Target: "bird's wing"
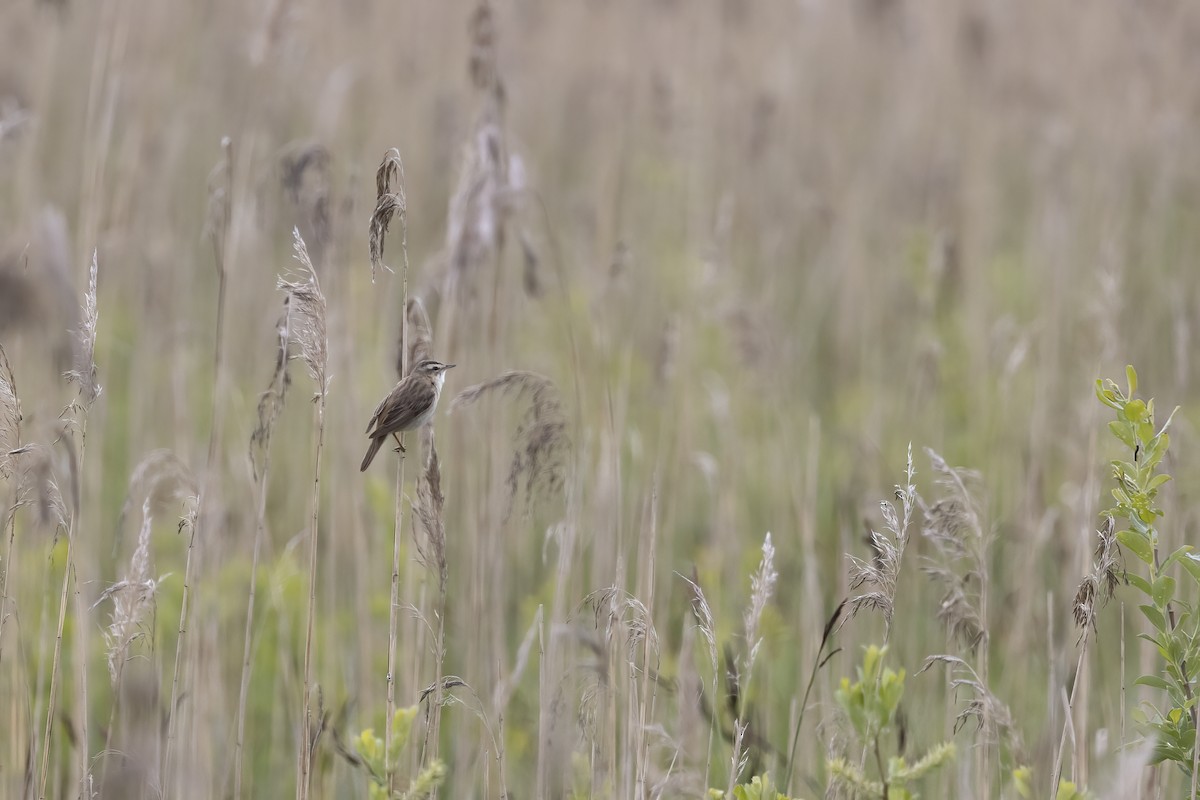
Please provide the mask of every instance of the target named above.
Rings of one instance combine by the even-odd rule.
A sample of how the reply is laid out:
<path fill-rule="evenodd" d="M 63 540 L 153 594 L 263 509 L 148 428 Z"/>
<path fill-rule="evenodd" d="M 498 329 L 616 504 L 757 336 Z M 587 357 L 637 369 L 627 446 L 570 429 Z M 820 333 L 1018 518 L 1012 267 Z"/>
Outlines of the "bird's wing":
<path fill-rule="evenodd" d="M 391 400 L 398 392 L 399 388 L 403 381 L 401 381 L 384 397 L 376 407 L 373 412 L 366 428 L 366 433 L 369 438 L 373 438 L 378 434 L 372 434 L 371 432 L 376 423 L 379 419 L 382 412 Z"/>
<path fill-rule="evenodd" d="M 378 412 L 374 427 L 368 434 L 371 438 L 375 438 L 410 429 L 419 414 L 434 402 L 436 395 L 436 390 L 431 382 L 423 380 L 419 381 L 414 380 L 391 394 L 388 399 Z"/>

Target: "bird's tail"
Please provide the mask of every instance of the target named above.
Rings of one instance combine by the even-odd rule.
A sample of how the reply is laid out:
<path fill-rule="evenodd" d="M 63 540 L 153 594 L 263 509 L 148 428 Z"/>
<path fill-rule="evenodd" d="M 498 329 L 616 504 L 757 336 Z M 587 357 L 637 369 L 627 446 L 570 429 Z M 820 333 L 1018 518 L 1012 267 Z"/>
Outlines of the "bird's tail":
<path fill-rule="evenodd" d="M 386 438 L 387 437 L 379 437 L 372 440 L 370 445 L 365 455 L 360 467 L 360 472 L 365 472 L 370 465 Z"/>

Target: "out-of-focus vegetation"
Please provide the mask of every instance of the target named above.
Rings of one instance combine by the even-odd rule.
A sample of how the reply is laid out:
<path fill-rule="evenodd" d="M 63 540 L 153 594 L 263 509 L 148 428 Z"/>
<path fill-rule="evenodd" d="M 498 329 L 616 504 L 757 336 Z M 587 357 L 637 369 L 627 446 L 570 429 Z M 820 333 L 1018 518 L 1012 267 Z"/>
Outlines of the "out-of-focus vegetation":
<path fill-rule="evenodd" d="M 506 3 L 9 1 L 0 10 L 0 476 L 5 508 L 0 563 L 0 796 L 135 797 L 693 797 L 846 796 L 868 784 L 934 797 L 1043 796 L 1179 797 L 1194 793 L 1195 713 L 1187 553 L 1156 563 L 1196 539 L 1200 315 L 1200 8 L 1187 0 L 1011 3 L 512 0 Z M 453 369 L 434 425 L 360 474 L 366 419 L 420 346 Z M 1114 440 L 1094 384 L 1132 364 L 1162 409 L 1178 406 L 1161 472 L 1118 476 L 1121 536 L 1106 525 L 1114 459 L 1141 468 L 1160 431 L 1122 394 Z M 853 678 L 866 646 L 883 645 L 904 693 L 875 727 L 858 726 Z M 300 315 L 298 290 L 321 294 L 321 322 Z M 1169 728 L 1168 765 L 1143 737 Z M 314 279 L 293 258 L 293 229 L 306 245 Z M 1079 609 L 1080 581 L 1110 600 Z M 1163 513 L 1145 520 L 1139 496 Z"/>

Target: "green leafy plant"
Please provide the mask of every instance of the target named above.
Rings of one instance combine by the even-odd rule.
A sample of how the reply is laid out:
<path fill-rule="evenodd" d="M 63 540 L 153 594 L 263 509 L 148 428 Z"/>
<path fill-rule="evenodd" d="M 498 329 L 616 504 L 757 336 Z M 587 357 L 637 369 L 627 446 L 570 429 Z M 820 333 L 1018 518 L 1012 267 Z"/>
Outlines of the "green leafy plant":
<path fill-rule="evenodd" d="M 408 744 L 417 711 L 417 705 L 405 708 L 397 709 L 392 720 L 393 736 L 390 747 L 370 728 L 363 730 L 353 741 L 358 765 L 368 774 L 368 800 L 419 800 L 432 794 L 446 779 L 446 767 L 440 759 L 434 759 L 414 776 L 405 791 L 392 790 L 389 795 L 389 784 L 394 782 L 388 773 L 389 765 L 395 770 L 400 755 Z"/>
<path fill-rule="evenodd" d="M 1175 411 L 1159 429 L 1154 424 L 1154 400 L 1144 401 L 1135 397 L 1138 376 L 1132 366 L 1126 367 L 1127 385 L 1124 391 L 1114 382 L 1097 380 L 1096 391 L 1099 400 L 1116 412 L 1116 419 L 1109 423 L 1109 430 L 1131 453 L 1129 460 L 1112 460 L 1111 465 L 1116 506 L 1102 513 L 1128 526 L 1115 534 L 1124 551 L 1145 565 L 1139 574 L 1128 570 L 1125 578 L 1149 600 L 1138 606 L 1154 630 L 1138 636 L 1152 644 L 1161 658 L 1161 673 L 1141 675 L 1134 683 L 1160 690 L 1167 702 L 1165 709 L 1148 702 L 1132 714 L 1142 734 L 1155 740 L 1152 763 L 1173 762 L 1192 779 L 1192 798 L 1195 794 L 1197 698 L 1195 692 L 1196 665 L 1200 660 L 1200 625 L 1193 605 L 1177 596 L 1177 582 L 1170 572 L 1183 573 L 1200 585 L 1200 559 L 1187 544 L 1162 557 L 1157 522 L 1164 514 L 1157 504 L 1158 490 L 1172 478 L 1160 468 L 1169 446 L 1168 430 Z"/>
<path fill-rule="evenodd" d="M 768 773 L 761 776 L 754 776 L 751 781 L 737 786 L 733 789 L 732 800 L 792 800 L 782 793 L 772 783 Z M 724 800 L 727 796 L 725 792 L 715 789 L 710 789 L 709 796 L 711 800 Z"/>
<path fill-rule="evenodd" d="M 1013 785 L 1018 795 L 1022 798 L 1032 798 L 1036 796 L 1034 791 L 1032 770 L 1025 765 L 1012 771 Z M 1077 787 L 1075 783 L 1067 780 L 1060 780 L 1058 787 L 1054 796 L 1054 800 L 1091 800 L 1092 796 L 1087 790 Z"/>
<path fill-rule="evenodd" d="M 873 645 L 865 648 L 863 665 L 857 669 L 858 679 L 855 683 L 844 677 L 834 697 L 849 719 L 860 742 L 867 751 L 873 754 L 880 780 L 870 780 L 862 769 L 841 758 L 831 760 L 828 765 L 831 780 L 844 785 L 860 795 L 887 800 L 911 800 L 919 796 L 909 788 L 912 783 L 955 758 L 955 746 L 951 743 L 941 743 L 930 749 L 923 757 L 912 763 L 901 757 L 890 757 L 885 763 L 882 752 L 882 740 L 893 727 L 903 694 L 906 674 L 903 669 L 896 671 L 883 665 L 888 648 Z"/>

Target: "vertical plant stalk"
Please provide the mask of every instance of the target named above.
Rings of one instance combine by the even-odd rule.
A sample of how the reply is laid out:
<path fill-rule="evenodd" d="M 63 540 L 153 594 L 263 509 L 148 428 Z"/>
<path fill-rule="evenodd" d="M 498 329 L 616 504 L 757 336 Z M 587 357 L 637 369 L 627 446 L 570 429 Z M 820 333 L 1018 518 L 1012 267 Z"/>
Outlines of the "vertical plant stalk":
<path fill-rule="evenodd" d="M 218 287 L 213 357 L 210 434 L 200 492 L 189 527 L 175 661 L 172 678 L 171 701 L 168 710 L 168 726 L 161 785 L 167 787 L 172 779 L 174 748 L 178 731 L 178 705 L 192 583 L 193 557 L 198 529 L 204 522 L 214 480 L 214 464 L 223 421 L 220 397 L 223 384 L 223 360 L 227 279 L 232 201 L 232 175 L 234 151 L 231 139 L 225 136 L 221 143 L 223 154 L 221 165 L 226 183 L 223 187 L 209 189 L 209 217 L 206 226 L 213 248 Z"/>
<path fill-rule="evenodd" d="M 73 560 L 75 541 L 78 535 L 81 504 L 81 474 L 86 437 L 87 412 L 102 390 L 96 379 L 95 344 L 98 319 L 97 296 L 98 258 L 94 250 L 89 272 L 88 288 L 84 297 L 82 324 L 78 336 L 80 349 L 77 355 L 75 369 L 67 373 L 68 380 L 79 385 L 79 396 L 65 411 L 77 415 L 81 446 L 77 457 L 65 428 L 62 438 L 68 449 L 69 465 L 72 475 L 72 510 L 67 527 L 67 543 L 56 636 L 51 672 L 50 687 L 39 779 L 39 798 L 45 799 L 58 685 L 58 676 L 69 586 L 72 575 L 78 580 Z M 82 713 L 82 782 L 87 774 L 87 731 L 86 636 L 80 631 L 85 625 L 85 616 L 77 609 L 77 660 L 80 664 L 80 682 Z M 83 604 L 76 587 L 77 606 Z"/>
<path fill-rule="evenodd" d="M 14 502 L 6 509 L 5 520 L 8 530 L 8 547 L 6 560 L 2 564 L 3 576 L 0 586 L 0 663 L 3 655 L 3 632 L 7 622 L 7 613 L 9 578 L 13 569 L 15 537 L 15 513 L 20 495 L 15 452 L 21 450 L 21 436 L 20 425 L 22 418 L 19 401 L 17 396 L 14 376 L 4 348 L 0 344 L 0 478 L 13 480 Z M 6 525 L 0 524 L 0 533 Z"/>
<path fill-rule="evenodd" d="M 444 496 L 441 489 L 440 462 L 434 441 L 432 424 L 424 427 L 421 432 L 426 463 L 424 471 L 417 477 L 417 498 L 414 510 L 414 534 L 418 529 L 421 535 L 414 539 L 418 561 L 435 574 L 438 581 L 437 605 L 434 610 L 437 626 L 433 629 L 434 641 L 435 678 L 432 691 L 421 761 L 422 765 L 433 763 L 438 755 L 441 710 L 445 686 L 443 679 L 445 647 L 445 607 L 448 572 L 446 550 L 444 514 Z"/>
<path fill-rule="evenodd" d="M 240 800 L 242 787 L 245 720 L 251 671 L 251 659 L 253 639 L 253 622 L 256 599 L 257 574 L 262 542 L 265 535 L 265 510 L 270 470 L 270 442 L 274 424 L 282 408 L 290 377 L 288 370 L 289 322 L 286 309 L 278 328 L 278 350 L 275 368 L 271 383 L 260 399 L 258 407 L 258 424 L 251 438 L 249 458 L 256 485 L 256 525 L 246 617 L 241 679 L 240 680 L 234 763 L 234 799 Z M 258 468 L 256 454 L 261 455 L 262 467 Z"/>
<path fill-rule="evenodd" d="M 404 185 L 405 180 L 403 163 L 398 148 L 390 148 L 377 171 L 377 205 L 371 221 L 369 236 L 373 281 L 377 266 L 383 266 L 385 234 L 392 218 L 398 214 L 401 224 L 402 278 L 402 326 L 400 368 L 402 378 L 409 373 L 408 304 L 408 282 L 409 262 L 407 250 L 407 213 Z M 393 552 L 390 579 L 389 629 L 386 694 L 385 749 L 384 764 L 389 797 L 395 790 L 396 766 L 393 762 L 394 720 L 396 705 L 395 697 L 397 636 L 399 619 L 399 592 L 401 543 L 403 534 L 403 496 L 405 453 L 400 451 L 395 489 Z M 393 193 L 393 180 L 397 186 Z"/>
<path fill-rule="evenodd" d="M 297 773 L 297 800 L 306 800 L 309 796 L 312 773 L 312 758 L 321 726 L 314 730 L 312 700 L 312 651 L 316 596 L 321 463 L 324 438 L 324 421 L 329 382 L 327 370 L 328 358 L 328 337 L 326 323 L 326 300 L 321 290 L 318 278 L 298 229 L 293 230 L 295 258 L 303 268 L 301 274 L 294 280 L 279 279 L 278 288 L 287 292 L 289 318 L 288 329 L 294 336 L 309 373 L 317 388 L 314 398 L 314 423 L 316 435 L 311 504 L 309 551 L 309 585 L 303 673 L 304 710 Z"/>
<path fill-rule="evenodd" d="M 814 658 L 794 729 L 789 754 L 785 779 L 782 785 L 785 793 L 790 795 L 793 772 L 795 763 L 795 753 L 803 720 L 812 688 L 819 670 L 835 655 L 842 649 L 836 648 L 823 656 L 826 647 L 829 643 L 833 634 L 838 628 L 838 622 L 848 601 L 844 599 L 835 609 L 825 624 L 821 641 Z"/>

